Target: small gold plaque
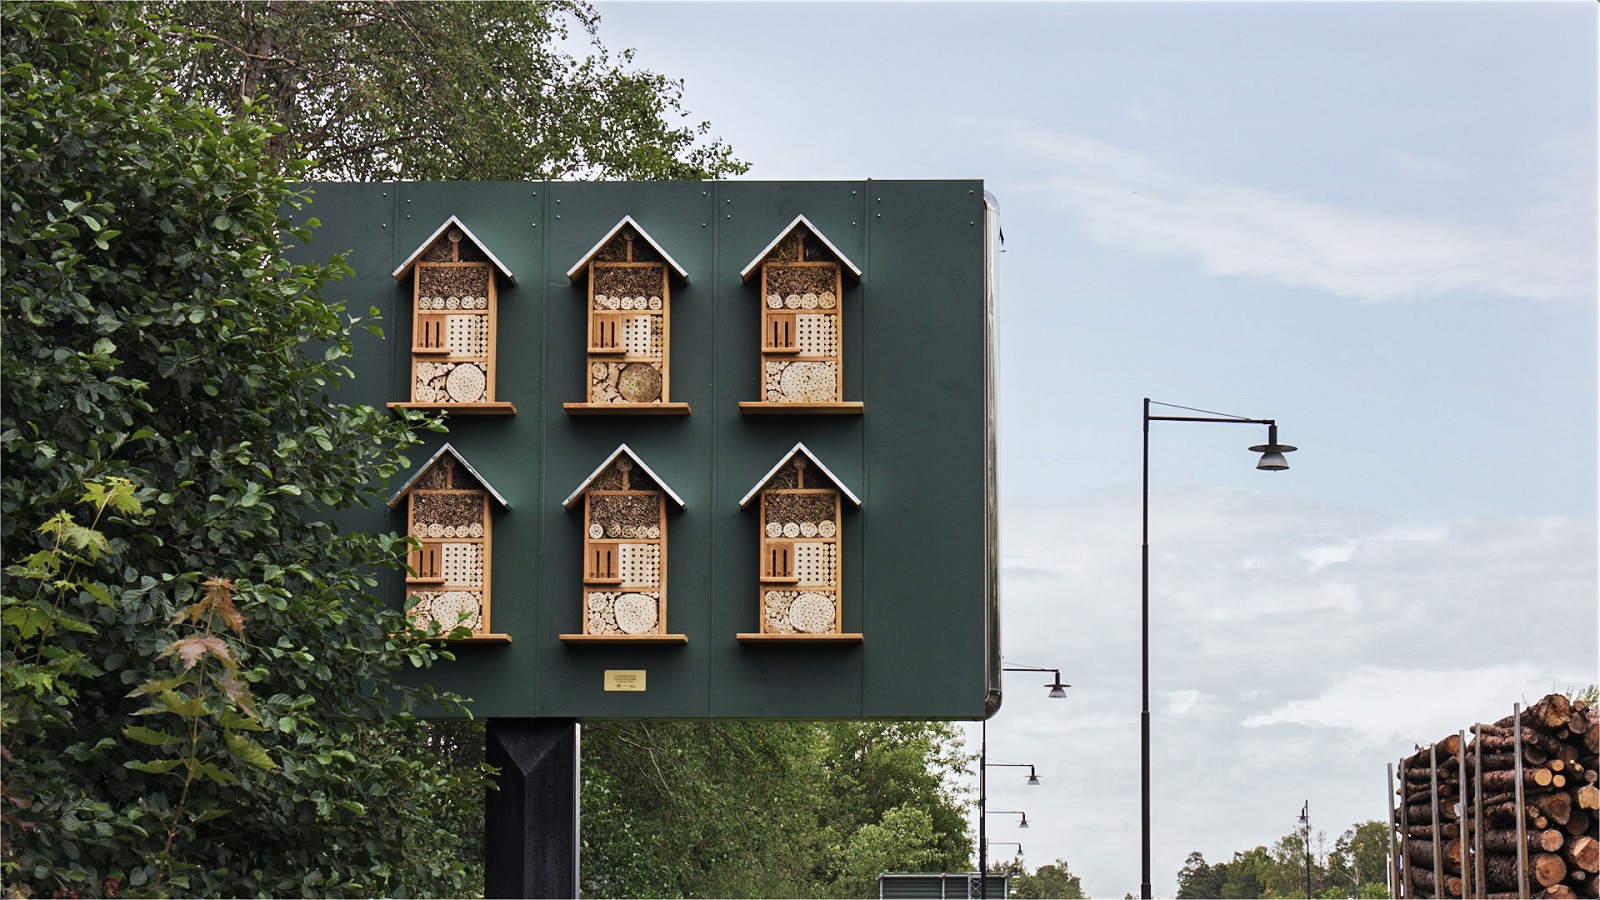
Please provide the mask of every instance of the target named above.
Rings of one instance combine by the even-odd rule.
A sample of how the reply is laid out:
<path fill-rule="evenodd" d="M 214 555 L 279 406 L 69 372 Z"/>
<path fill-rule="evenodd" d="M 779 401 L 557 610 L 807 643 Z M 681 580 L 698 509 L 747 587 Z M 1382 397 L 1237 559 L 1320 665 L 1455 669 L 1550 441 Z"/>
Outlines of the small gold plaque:
<path fill-rule="evenodd" d="M 604 670 L 604 690 L 608 692 L 642 692 L 646 690 L 646 670 Z"/>

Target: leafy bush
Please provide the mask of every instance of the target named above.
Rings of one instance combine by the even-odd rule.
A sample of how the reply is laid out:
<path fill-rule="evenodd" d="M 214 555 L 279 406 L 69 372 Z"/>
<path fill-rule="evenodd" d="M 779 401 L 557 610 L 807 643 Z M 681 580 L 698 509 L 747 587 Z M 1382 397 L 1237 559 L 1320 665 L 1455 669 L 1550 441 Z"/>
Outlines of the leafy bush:
<path fill-rule="evenodd" d="M 142 24 L 137 4 L 3 3 L 3 301 L 0 305 L 0 539 L 4 540 L 3 705 L 5 796 L 3 869 L 10 894 L 369 895 L 384 893 L 464 894 L 479 889 L 439 798 L 478 787 L 481 769 L 429 764 L 427 727 L 396 708 L 392 672 L 434 657 L 371 592 L 373 567 L 396 564 L 405 547 L 395 535 L 344 534 L 330 521 L 336 510 L 368 499 L 369 485 L 404 467 L 409 425 L 380 411 L 330 402 L 355 321 L 319 293 L 345 264 L 288 265 L 284 246 L 311 236 L 281 219 L 300 168 L 263 161 L 270 127 L 222 115 L 167 88 L 184 57 Z"/>

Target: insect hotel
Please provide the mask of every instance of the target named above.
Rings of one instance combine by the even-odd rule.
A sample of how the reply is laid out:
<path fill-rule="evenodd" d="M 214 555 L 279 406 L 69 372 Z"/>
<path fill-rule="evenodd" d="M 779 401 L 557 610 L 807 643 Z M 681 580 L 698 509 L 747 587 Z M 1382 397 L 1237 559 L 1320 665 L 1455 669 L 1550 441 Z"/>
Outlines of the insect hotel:
<path fill-rule="evenodd" d="M 828 413 L 861 414 L 864 404 L 843 400 L 843 387 L 841 310 L 844 278 L 859 283 L 862 272 L 801 214 L 739 272 L 746 284 L 759 277 L 761 304 L 761 400 L 739 403 L 742 413 Z"/>
<path fill-rule="evenodd" d="M 861 633 L 842 633 L 841 582 L 841 507 L 846 502 L 859 509 L 860 501 L 802 444 L 798 444 L 739 502 L 742 509 L 759 499 L 759 632 L 737 634 L 739 641 L 862 641 Z"/>
<path fill-rule="evenodd" d="M 686 284 L 687 272 L 630 217 L 626 216 L 566 273 L 572 283 L 587 280 L 587 392 L 585 402 L 563 404 L 569 414 L 689 414 L 689 404 L 670 402 L 670 290 L 672 278 Z"/>
<path fill-rule="evenodd" d="M 514 275 L 453 215 L 391 273 L 398 282 L 411 277 L 413 318 L 410 401 L 388 405 L 461 414 L 514 415 L 514 405 L 495 400 L 495 371 L 497 276 L 515 285 Z"/>
<path fill-rule="evenodd" d="M 444 636 L 462 626 L 473 632 L 468 640 L 510 642 L 510 636 L 492 632 L 490 599 L 491 501 L 506 509 L 508 503 L 447 443 L 400 488 L 388 505 L 393 509 L 406 502 L 407 534 L 421 544 L 410 552 L 405 582 L 408 598 L 416 598 L 406 611 L 417 628 Z"/>
<path fill-rule="evenodd" d="M 667 632 L 667 530 L 666 507 L 669 502 L 681 510 L 685 503 L 624 443 L 562 503 L 569 512 L 581 503 L 584 511 L 582 606 L 584 632 L 559 635 L 563 642 L 621 643 L 626 642 L 687 643 L 687 636 Z"/>

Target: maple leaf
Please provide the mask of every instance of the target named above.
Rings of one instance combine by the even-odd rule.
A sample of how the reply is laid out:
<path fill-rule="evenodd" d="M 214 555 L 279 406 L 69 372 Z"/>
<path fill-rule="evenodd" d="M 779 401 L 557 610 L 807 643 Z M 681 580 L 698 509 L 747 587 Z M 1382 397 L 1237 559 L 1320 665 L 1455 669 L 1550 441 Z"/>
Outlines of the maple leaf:
<path fill-rule="evenodd" d="M 244 630 L 244 617 L 233 601 L 237 590 L 231 580 L 214 578 L 204 582 L 205 594 L 199 605 L 206 607 L 209 612 L 218 616 L 224 624 L 238 635 L 243 636 Z"/>
<path fill-rule="evenodd" d="M 175 652 L 183 662 L 185 671 L 193 668 L 203 656 L 208 654 L 214 656 L 229 668 L 235 667 L 236 662 L 227 643 L 220 638 L 213 636 L 195 635 L 172 642 L 161 655 L 165 656 Z"/>

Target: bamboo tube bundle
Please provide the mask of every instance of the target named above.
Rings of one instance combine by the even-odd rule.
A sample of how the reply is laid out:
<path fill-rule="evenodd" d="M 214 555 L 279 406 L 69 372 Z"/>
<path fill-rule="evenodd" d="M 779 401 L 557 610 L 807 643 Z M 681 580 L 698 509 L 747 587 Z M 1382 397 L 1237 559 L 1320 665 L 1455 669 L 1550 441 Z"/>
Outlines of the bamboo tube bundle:
<path fill-rule="evenodd" d="M 1391 768 L 1392 872 L 1397 897 L 1600 898 L 1600 892 L 1600 748 L 1600 709 L 1553 693 L 1503 719 L 1424 746 Z"/>

